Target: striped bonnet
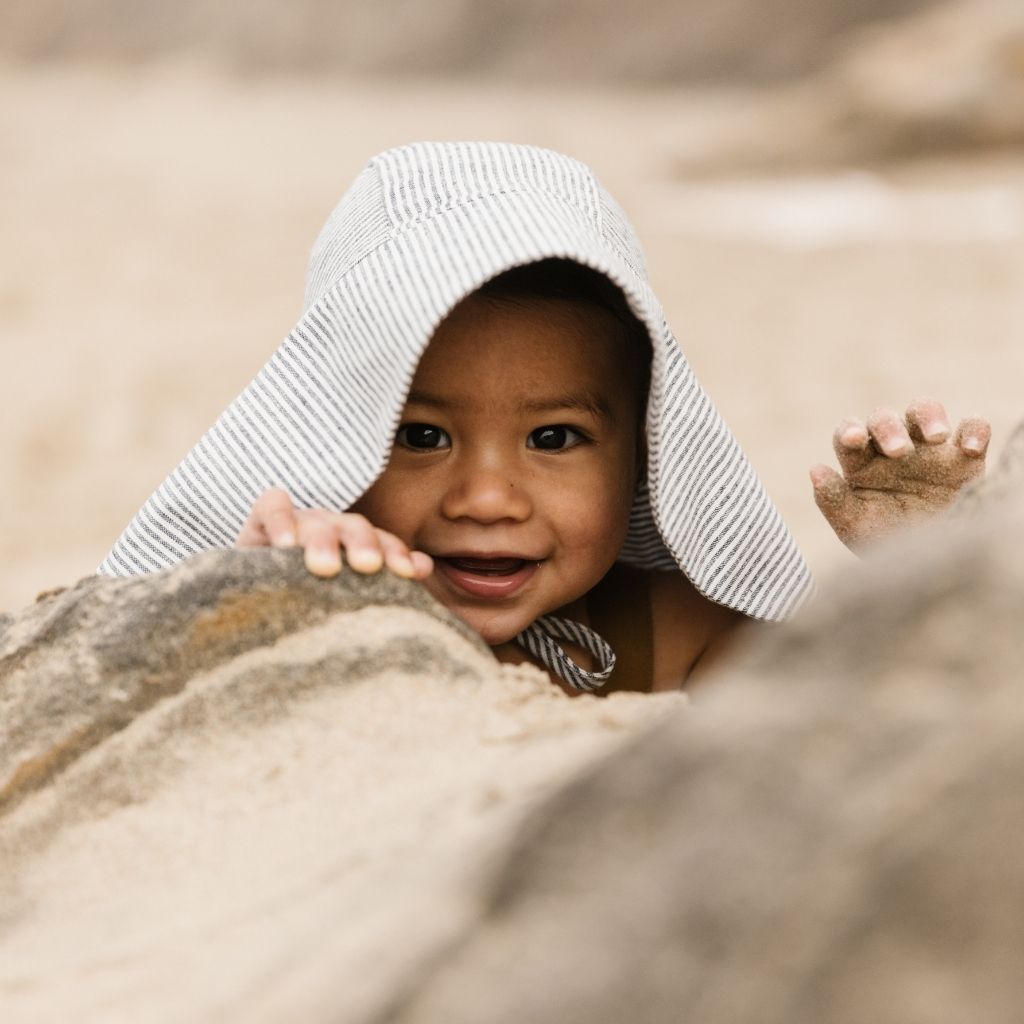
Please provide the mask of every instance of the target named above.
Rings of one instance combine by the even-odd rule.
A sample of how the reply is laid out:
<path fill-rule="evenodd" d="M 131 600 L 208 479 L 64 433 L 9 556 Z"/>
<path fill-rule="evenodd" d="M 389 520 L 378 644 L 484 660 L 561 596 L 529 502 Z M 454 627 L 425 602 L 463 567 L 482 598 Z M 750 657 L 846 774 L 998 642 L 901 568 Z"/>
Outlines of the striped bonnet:
<path fill-rule="evenodd" d="M 536 147 L 490 143 L 421 143 L 390 150 L 373 158 L 330 215 L 311 252 L 302 317 L 257 375 L 139 510 L 100 567 L 100 573 L 121 576 L 160 570 L 207 548 L 231 546 L 257 495 L 271 486 L 283 487 L 298 506 L 347 510 L 383 471 L 415 369 L 437 326 L 459 301 L 491 278 L 513 267 L 551 257 L 572 259 L 609 277 L 650 333 L 653 356 L 647 419 L 648 474 L 639 487 L 621 560 L 646 568 L 679 569 L 710 599 L 758 619 L 780 620 L 795 608 L 810 588 L 810 577 L 799 551 L 749 463 L 691 371 L 651 290 L 639 244 L 623 213 L 583 163 Z M 606 645 L 571 623 L 548 617 L 531 626 L 519 641 L 575 685 L 592 690 L 610 672 Z M 558 649 L 558 636 L 589 645 L 605 668 L 594 675 L 577 669 Z"/>

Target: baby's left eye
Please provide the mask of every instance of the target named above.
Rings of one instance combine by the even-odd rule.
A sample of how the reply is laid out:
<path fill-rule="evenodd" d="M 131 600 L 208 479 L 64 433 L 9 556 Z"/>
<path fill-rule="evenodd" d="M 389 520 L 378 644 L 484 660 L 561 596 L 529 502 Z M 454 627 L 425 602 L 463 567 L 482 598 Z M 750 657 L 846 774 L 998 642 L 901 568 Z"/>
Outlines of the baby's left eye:
<path fill-rule="evenodd" d="M 585 440 L 582 434 L 570 427 L 563 425 L 553 425 L 539 428 L 529 434 L 527 440 L 527 447 L 550 451 L 556 451 L 573 447 Z"/>

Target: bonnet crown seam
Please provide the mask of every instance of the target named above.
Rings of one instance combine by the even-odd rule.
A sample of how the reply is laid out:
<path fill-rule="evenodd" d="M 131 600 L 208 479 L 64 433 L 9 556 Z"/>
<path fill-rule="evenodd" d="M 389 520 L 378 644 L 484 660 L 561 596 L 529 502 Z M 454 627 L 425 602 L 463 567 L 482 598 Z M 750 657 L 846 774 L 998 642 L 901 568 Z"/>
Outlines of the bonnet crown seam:
<path fill-rule="evenodd" d="M 388 210 L 388 216 L 392 223 L 391 234 L 388 240 L 398 237 L 415 228 L 462 207 L 468 207 L 486 199 L 503 196 L 530 195 L 551 196 L 560 200 L 573 209 L 580 209 L 560 194 L 533 188 L 525 188 L 509 189 L 505 188 L 478 192 L 472 196 L 456 199 L 443 206 L 432 209 L 428 212 L 419 214 L 414 217 L 399 221 Z M 598 210 L 594 218 L 596 227 L 600 230 L 600 216 Z"/>

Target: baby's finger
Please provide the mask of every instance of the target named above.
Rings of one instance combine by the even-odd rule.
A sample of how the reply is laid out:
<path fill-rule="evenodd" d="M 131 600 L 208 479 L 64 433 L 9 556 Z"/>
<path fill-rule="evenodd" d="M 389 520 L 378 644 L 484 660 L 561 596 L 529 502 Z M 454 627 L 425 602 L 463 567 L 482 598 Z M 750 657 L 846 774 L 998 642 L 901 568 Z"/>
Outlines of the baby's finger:
<path fill-rule="evenodd" d="M 243 524 L 234 542 L 236 548 L 266 547 L 270 545 L 270 541 L 261 521 L 251 513 Z"/>
<path fill-rule="evenodd" d="M 941 444 L 947 440 L 951 431 L 949 419 L 943 406 L 939 401 L 931 398 L 918 398 L 909 404 L 906 411 L 905 422 L 911 438 L 916 442 L 930 444 Z"/>
<path fill-rule="evenodd" d="M 914 444 L 902 419 L 896 412 L 890 409 L 877 409 L 869 416 L 867 424 L 868 431 L 878 450 L 887 457 L 896 459 L 904 457 L 914 451 Z"/>
<path fill-rule="evenodd" d="M 264 529 L 273 547 L 293 547 L 297 541 L 297 532 L 296 511 L 288 493 L 281 488 L 273 488 L 263 493 L 257 501 Z"/>
<path fill-rule="evenodd" d="M 810 474 L 816 505 L 837 534 L 844 543 L 851 543 L 859 511 L 857 501 L 845 479 L 828 466 L 819 464 L 810 469 Z"/>
<path fill-rule="evenodd" d="M 957 431 L 956 442 L 966 456 L 977 459 L 984 459 L 991 439 L 991 424 L 982 417 L 968 417 L 961 421 Z"/>
<path fill-rule="evenodd" d="M 413 563 L 413 578 L 417 580 L 422 580 L 428 577 L 433 571 L 434 565 L 432 557 L 424 552 L 414 550 L 410 552 L 410 557 Z"/>
<path fill-rule="evenodd" d="M 362 574 L 372 574 L 380 571 L 384 563 L 384 554 L 379 533 L 363 515 L 354 513 L 346 513 L 339 516 L 337 522 L 337 535 L 344 547 L 346 560 L 353 569 Z"/>
<path fill-rule="evenodd" d="M 384 554 L 385 565 L 397 575 L 418 580 L 424 579 L 433 572 L 433 559 L 424 552 L 409 549 L 408 545 L 398 537 L 386 531 L 378 529 L 377 532 Z"/>
<path fill-rule="evenodd" d="M 404 578 L 413 578 L 415 574 L 415 567 L 408 546 L 397 537 L 390 533 L 378 529 L 377 532 L 380 544 L 383 551 L 384 563 L 390 571 Z"/>
<path fill-rule="evenodd" d="M 861 420 L 854 417 L 847 417 L 837 427 L 833 435 L 833 447 L 843 472 L 849 474 L 855 472 L 872 459 L 874 455 L 869 446 L 869 436 L 867 428 Z"/>
<path fill-rule="evenodd" d="M 394 574 L 410 579 L 423 580 L 433 572 L 433 559 L 426 553 L 409 549 L 405 543 L 390 533 L 378 530 L 379 535 L 384 552 L 385 564 Z"/>
<path fill-rule="evenodd" d="M 248 517 L 242 527 L 236 540 L 236 546 L 241 547 L 263 546 L 288 547 L 296 544 L 296 528 L 295 511 L 289 495 L 282 488 L 271 488 L 261 494 L 255 501 Z"/>
<path fill-rule="evenodd" d="M 430 575 L 433 570 L 433 559 L 424 552 L 411 551 L 406 543 L 392 533 L 376 528 L 376 537 L 383 555 L 384 565 L 391 571 L 401 577 L 420 580 Z"/>
<path fill-rule="evenodd" d="M 323 577 L 333 577 L 340 573 L 342 565 L 338 523 L 339 517 L 328 514 L 310 514 L 303 515 L 299 525 L 299 540 L 304 550 L 304 561 L 308 570 L 315 575 Z"/>

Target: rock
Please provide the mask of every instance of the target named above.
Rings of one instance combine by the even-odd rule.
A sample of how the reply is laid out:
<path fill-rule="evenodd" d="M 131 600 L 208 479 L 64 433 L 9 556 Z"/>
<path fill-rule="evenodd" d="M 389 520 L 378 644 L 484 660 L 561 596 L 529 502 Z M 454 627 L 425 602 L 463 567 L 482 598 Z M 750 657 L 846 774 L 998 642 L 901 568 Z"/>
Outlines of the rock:
<path fill-rule="evenodd" d="M 840 130 L 849 136 L 849 145 L 874 156 L 899 157 L 930 152 L 1014 145 L 1024 143 L 1024 7 L 1016 0 L 955 0 L 900 21 L 855 33 L 833 74 Z"/>
<path fill-rule="evenodd" d="M 872 164 L 1018 147 L 1024 144 L 1024 7 L 1016 0 L 945 0 L 912 12 L 892 11 L 889 19 L 851 29 L 835 42 L 827 57 L 803 75 L 721 107 L 720 115 L 697 132 L 677 125 L 674 166 L 680 177 L 754 172 L 764 174 Z"/>
<path fill-rule="evenodd" d="M 624 1020 L 758 1022 L 765 1024 L 958 1024 L 967 1019 L 1014 1024 L 1024 1003 L 1024 798 L 1024 738 L 1020 630 L 1024 615 L 1024 504 L 1019 487 L 989 487 L 989 507 L 935 525 L 882 551 L 796 623 L 751 637 L 747 651 L 709 684 L 689 714 L 675 716 L 573 781 L 535 812 L 490 876 L 478 917 L 385 1018 L 391 1024 L 503 1022 L 614 1024 Z"/>
<path fill-rule="evenodd" d="M 318 580 L 306 574 L 297 552 L 210 552 L 162 574 L 128 580 L 88 579 L 9 618 L 0 637 L 0 759 L 6 800 L 0 811 L 0 1019 L 6 1024 L 75 1020 L 84 1024 L 359 1020 L 379 1016 L 474 917 L 481 875 L 528 809 L 585 766 L 679 705 L 682 695 L 569 699 L 536 669 L 499 666 L 482 642 L 414 584 L 386 575 Z"/>
<path fill-rule="evenodd" d="M 44 595 L 18 619 L 0 620 L 0 813 L 157 702 L 183 689 L 189 679 L 243 653 L 325 620 L 330 614 L 375 605 L 398 605 L 419 609 L 447 624 L 483 651 L 482 641 L 417 586 L 386 573 L 369 578 L 348 572 L 331 581 L 318 580 L 304 569 L 298 552 L 218 551 L 198 556 L 171 573 L 125 579 L 90 576 L 71 589 Z M 418 662 L 422 671 L 437 669 L 425 652 L 414 647 L 396 653 L 396 662 Z"/>
<path fill-rule="evenodd" d="M 996 505 L 1006 507 L 1012 503 L 1024 501 L 1024 427 L 1024 423 L 1020 423 L 1012 433 L 1003 447 L 997 468 L 961 493 L 949 514 L 953 522 L 967 522 L 978 517 L 984 517 L 986 511 Z"/>

